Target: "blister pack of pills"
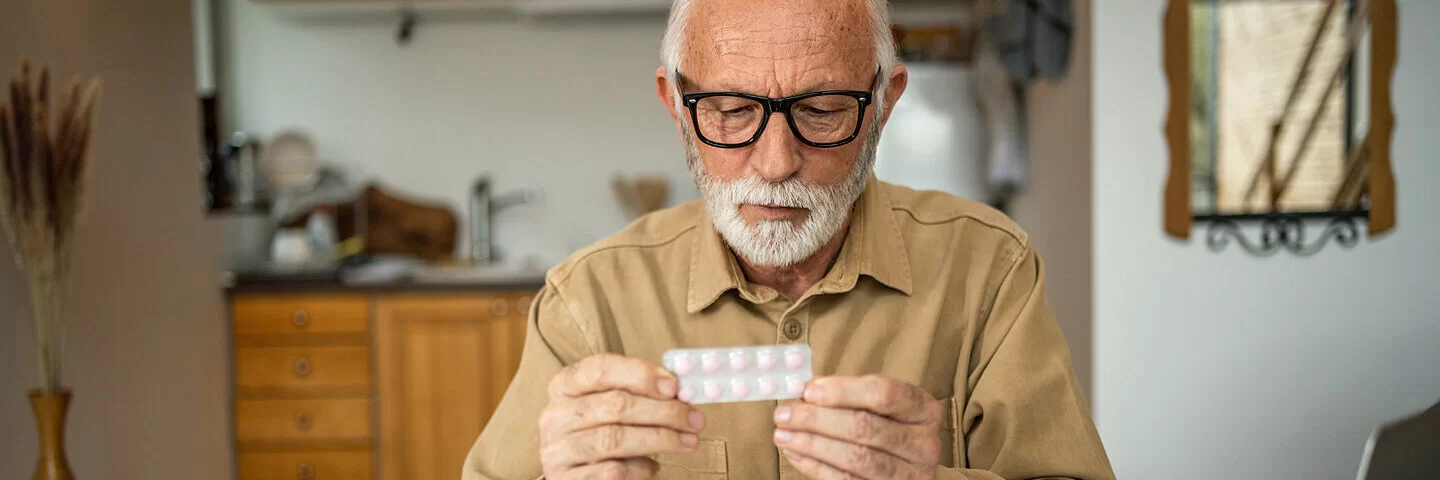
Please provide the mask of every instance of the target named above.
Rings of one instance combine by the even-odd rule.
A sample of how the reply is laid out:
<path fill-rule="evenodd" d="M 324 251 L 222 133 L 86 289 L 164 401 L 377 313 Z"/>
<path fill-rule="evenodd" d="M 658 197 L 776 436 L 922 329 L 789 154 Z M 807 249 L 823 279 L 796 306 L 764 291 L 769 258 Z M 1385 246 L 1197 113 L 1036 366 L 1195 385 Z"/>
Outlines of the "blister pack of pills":
<path fill-rule="evenodd" d="M 720 403 L 788 399 L 799 398 L 813 375 L 811 349 L 806 345 L 769 345 L 763 346 L 697 349 L 672 349 L 663 354 L 664 367 L 677 375 L 679 382 L 678 396 L 680 400 L 692 404 Z"/>

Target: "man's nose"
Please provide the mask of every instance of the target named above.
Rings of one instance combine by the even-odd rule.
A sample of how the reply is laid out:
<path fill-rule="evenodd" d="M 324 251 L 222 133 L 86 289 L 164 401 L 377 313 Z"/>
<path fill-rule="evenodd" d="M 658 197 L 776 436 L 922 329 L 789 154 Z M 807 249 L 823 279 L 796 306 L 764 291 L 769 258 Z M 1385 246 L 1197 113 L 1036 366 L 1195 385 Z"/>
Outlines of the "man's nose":
<path fill-rule="evenodd" d="M 796 174 L 801 167 L 802 161 L 799 148 L 802 144 L 794 135 L 783 112 L 774 112 L 768 122 L 762 135 L 753 146 L 750 162 L 751 166 L 763 180 L 770 182 L 781 182 Z"/>

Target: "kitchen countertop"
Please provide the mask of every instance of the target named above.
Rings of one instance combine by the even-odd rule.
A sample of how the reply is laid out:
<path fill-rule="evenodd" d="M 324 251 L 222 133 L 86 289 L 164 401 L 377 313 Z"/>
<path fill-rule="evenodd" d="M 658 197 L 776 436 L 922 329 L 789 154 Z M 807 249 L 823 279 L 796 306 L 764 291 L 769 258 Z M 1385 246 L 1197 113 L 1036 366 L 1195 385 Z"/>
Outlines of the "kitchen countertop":
<path fill-rule="evenodd" d="M 339 270 L 313 270 L 286 272 L 228 272 L 222 284 L 227 294 L 283 294 L 324 293 L 390 293 L 394 294 L 534 290 L 539 290 L 544 284 L 545 272 L 540 270 L 517 272 L 481 278 L 467 278 L 461 277 L 422 281 L 406 277 L 358 282 L 345 282 Z"/>

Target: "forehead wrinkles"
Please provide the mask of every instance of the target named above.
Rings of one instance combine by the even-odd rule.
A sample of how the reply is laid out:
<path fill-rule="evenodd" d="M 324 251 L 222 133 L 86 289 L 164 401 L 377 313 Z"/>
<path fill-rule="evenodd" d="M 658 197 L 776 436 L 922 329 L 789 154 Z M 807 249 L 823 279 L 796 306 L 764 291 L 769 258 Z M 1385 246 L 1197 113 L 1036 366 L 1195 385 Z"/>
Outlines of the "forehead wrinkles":
<path fill-rule="evenodd" d="M 749 58 L 762 58 L 778 60 L 788 60 L 810 56 L 838 43 L 839 39 L 833 33 L 820 29 L 795 26 L 770 29 L 748 29 L 741 26 L 719 26 L 711 32 L 712 45 L 711 52 L 718 57 L 735 56 Z M 766 48 L 755 48 L 762 45 Z"/>
<path fill-rule="evenodd" d="M 831 53 L 849 60 L 857 55 L 868 57 L 873 46 L 868 27 L 869 17 L 866 4 L 862 1 L 826 0 L 786 0 L 777 4 L 771 1 L 725 0 L 697 0 L 687 33 L 685 54 L 695 61 L 712 60 L 718 58 L 750 58 L 786 60 Z"/>

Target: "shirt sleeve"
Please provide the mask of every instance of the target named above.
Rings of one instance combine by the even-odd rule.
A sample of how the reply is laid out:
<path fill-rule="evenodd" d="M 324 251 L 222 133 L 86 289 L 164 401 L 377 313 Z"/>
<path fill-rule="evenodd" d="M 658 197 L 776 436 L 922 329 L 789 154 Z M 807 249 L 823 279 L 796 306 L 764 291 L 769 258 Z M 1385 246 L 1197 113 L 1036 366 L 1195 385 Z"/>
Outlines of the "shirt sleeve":
<path fill-rule="evenodd" d="M 593 353 L 593 348 L 586 340 L 584 333 L 567 309 L 565 301 L 553 287 L 548 286 L 539 293 L 529 314 L 526 336 L 518 371 L 484 430 L 474 444 L 463 466 L 462 480 L 529 480 L 542 477 L 542 469 L 539 457 L 538 419 L 541 411 L 548 403 L 548 382 L 566 366 Z"/>
<path fill-rule="evenodd" d="M 970 392 L 960 407 L 957 435 L 963 438 L 963 452 L 958 452 L 960 469 L 941 468 L 938 478 L 977 480 L 1006 479 L 1010 480 L 1037 479 L 1114 480 L 1113 473 L 1071 363 L 1069 350 L 1044 294 L 1045 272 L 1036 252 L 1024 244 L 1013 255 L 1013 264 L 999 285 L 988 317 L 981 323 L 970 354 L 957 371 L 956 392 Z"/>

